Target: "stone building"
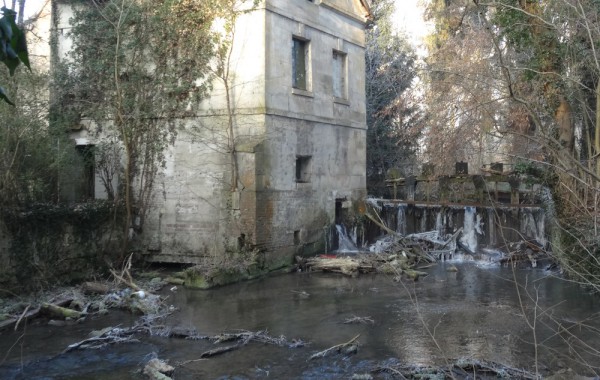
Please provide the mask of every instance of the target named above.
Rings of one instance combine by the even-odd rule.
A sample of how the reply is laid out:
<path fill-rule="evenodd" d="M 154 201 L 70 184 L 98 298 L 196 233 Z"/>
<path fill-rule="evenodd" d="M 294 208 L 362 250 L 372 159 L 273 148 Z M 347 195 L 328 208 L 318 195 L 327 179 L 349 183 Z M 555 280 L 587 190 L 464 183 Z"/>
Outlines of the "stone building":
<path fill-rule="evenodd" d="M 366 196 L 365 170 L 366 150 L 365 69 L 364 55 L 365 30 L 370 14 L 366 0 L 261 0 L 255 9 L 238 17 L 232 51 L 230 88 L 234 125 L 235 166 L 230 151 L 222 149 L 227 120 L 225 89 L 222 82 L 216 81 L 211 96 L 200 105 L 194 118 L 188 121 L 167 153 L 167 164 L 155 187 L 154 204 L 146 220 L 141 238 L 144 253 L 150 261 L 197 263 L 204 258 L 244 248 L 258 249 L 266 253 L 266 263 L 271 269 L 287 264 L 297 254 L 307 255 L 325 252 L 330 228 L 343 213 L 351 214 L 360 207 L 360 200 Z M 56 29 L 68 28 L 69 9 L 63 7 L 54 23 Z M 73 133 L 74 140 L 81 145 L 94 145 L 84 129 Z M 63 53 L 69 46 L 67 40 L 60 43 Z"/>

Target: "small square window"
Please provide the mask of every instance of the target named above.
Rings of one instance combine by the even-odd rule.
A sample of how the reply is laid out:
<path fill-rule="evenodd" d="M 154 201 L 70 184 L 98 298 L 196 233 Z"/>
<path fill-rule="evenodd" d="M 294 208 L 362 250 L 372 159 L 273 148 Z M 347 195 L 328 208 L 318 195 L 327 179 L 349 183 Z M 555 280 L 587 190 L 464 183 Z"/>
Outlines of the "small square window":
<path fill-rule="evenodd" d="M 302 90 L 309 90 L 308 74 L 309 70 L 309 41 L 304 40 L 297 38 L 293 38 L 292 61 L 292 87 Z"/>
<path fill-rule="evenodd" d="M 312 156 L 298 156 L 296 159 L 296 181 L 301 183 L 306 182 L 310 182 L 311 160 Z"/>
<path fill-rule="evenodd" d="M 300 232 L 301 231 L 298 230 L 294 231 L 294 245 L 300 245 Z"/>
<path fill-rule="evenodd" d="M 347 54 L 334 50 L 332 55 L 333 61 L 333 93 L 334 97 L 342 99 L 347 99 L 347 83 L 346 68 Z"/>

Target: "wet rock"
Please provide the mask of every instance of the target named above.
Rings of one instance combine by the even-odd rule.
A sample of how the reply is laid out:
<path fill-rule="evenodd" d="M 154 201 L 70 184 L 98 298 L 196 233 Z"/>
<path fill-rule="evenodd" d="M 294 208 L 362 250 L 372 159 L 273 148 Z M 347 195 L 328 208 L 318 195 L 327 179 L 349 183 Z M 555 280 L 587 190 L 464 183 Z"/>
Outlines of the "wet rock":
<path fill-rule="evenodd" d="M 448 272 L 458 272 L 458 268 L 454 265 L 452 265 L 446 268 L 447 273 Z"/>

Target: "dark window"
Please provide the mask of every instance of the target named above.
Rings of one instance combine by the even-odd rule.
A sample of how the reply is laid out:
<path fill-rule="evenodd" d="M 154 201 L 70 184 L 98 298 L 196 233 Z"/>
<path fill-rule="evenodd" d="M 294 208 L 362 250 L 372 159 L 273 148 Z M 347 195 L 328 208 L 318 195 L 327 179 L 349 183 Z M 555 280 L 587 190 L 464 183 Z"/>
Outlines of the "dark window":
<path fill-rule="evenodd" d="M 333 95 L 338 98 L 347 99 L 346 84 L 346 61 L 347 57 L 345 53 L 342 53 L 337 51 L 333 51 Z"/>
<path fill-rule="evenodd" d="M 79 190 L 78 188 L 79 199 L 83 201 L 95 198 L 95 168 L 94 145 L 77 145 L 76 149 L 81 159 L 80 165 Z"/>
<path fill-rule="evenodd" d="M 299 89 L 304 90 L 308 89 L 307 83 L 307 79 L 308 65 L 307 67 L 308 59 L 308 47 L 309 43 L 308 41 L 295 38 L 293 38 L 292 61 L 292 82 L 293 87 Z"/>
<path fill-rule="evenodd" d="M 296 159 L 296 182 L 310 182 L 310 176 L 311 156 L 298 156 Z"/>

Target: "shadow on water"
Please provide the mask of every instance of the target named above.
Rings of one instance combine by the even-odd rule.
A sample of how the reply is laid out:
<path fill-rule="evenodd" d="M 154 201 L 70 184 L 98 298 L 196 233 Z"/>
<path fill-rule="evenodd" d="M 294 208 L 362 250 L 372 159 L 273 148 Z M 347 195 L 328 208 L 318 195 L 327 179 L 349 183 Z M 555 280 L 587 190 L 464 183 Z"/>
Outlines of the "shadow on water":
<path fill-rule="evenodd" d="M 527 288 L 532 296 L 537 297 L 538 307 L 546 311 L 536 327 L 540 368 L 546 373 L 571 368 L 580 373 L 589 373 L 588 366 L 573 359 L 578 335 L 592 348 L 600 348 L 600 334 L 590 334 L 583 324 L 600 327 L 598 298 L 583 293 L 581 288 L 555 278 L 546 278 L 548 274 L 540 270 L 512 270 L 508 268 L 482 268 L 473 263 L 456 264 L 458 272 L 447 272 L 447 263 L 428 269 L 430 275 L 418 282 L 397 283 L 385 275 L 365 275 L 354 278 L 318 273 L 299 273 L 268 278 L 206 291 L 180 289 L 175 292 L 165 291 L 167 302 L 180 308 L 166 322 L 172 326 L 196 328 L 200 334 L 209 335 L 238 330 L 268 330 L 269 335 L 300 339 L 311 344 L 302 348 L 291 348 L 252 343 L 238 350 L 208 359 L 199 360 L 201 353 L 216 347 L 207 340 L 186 340 L 141 336 L 141 342 L 117 345 L 100 350 L 77 351 L 57 356 L 67 345 L 81 339 L 87 331 L 126 322 L 109 319 L 100 319 L 71 327 L 29 326 L 23 340 L 27 343 L 22 350 L 14 348 L 0 368 L 1 379 L 114 379 L 143 378 L 137 370 L 154 354 L 177 367 L 174 375 L 176 379 L 221 379 L 271 378 L 326 379 L 349 378 L 356 373 L 367 373 L 375 364 L 387 360 L 406 364 L 443 365 L 446 358 L 468 358 L 488 360 L 515 367 L 533 370 L 534 364 L 533 334 L 521 314 L 532 315 L 535 304 L 532 300 L 524 300 L 522 305 L 516 295 L 514 279 Z M 360 333 L 358 354 L 347 357 L 339 355 L 315 360 L 307 360 L 316 352 L 349 340 Z M 0 352 L 5 352 L 18 337 L 16 333 L 2 333 Z M 344 324 L 345 320 L 354 316 L 371 317 L 375 324 Z M 593 365 L 600 359 L 583 355 L 579 360 L 587 360 Z M 389 378 L 384 373 L 374 377 Z"/>

